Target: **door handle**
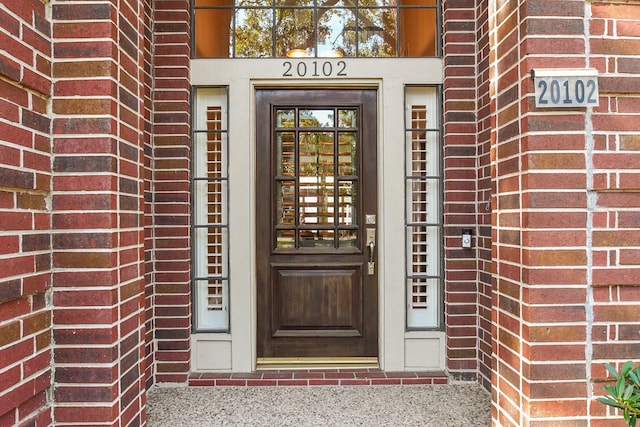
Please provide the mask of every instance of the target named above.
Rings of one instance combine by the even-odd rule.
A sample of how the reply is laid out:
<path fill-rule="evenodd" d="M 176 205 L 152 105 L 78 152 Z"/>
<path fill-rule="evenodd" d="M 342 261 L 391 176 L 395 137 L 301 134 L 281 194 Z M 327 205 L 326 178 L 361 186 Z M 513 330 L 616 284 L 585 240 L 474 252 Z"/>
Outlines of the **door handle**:
<path fill-rule="evenodd" d="M 366 228 L 366 238 L 367 246 L 369 250 L 369 260 L 367 264 L 367 272 L 369 276 L 375 274 L 375 264 L 374 260 L 376 239 L 375 236 L 375 228 Z"/>
<path fill-rule="evenodd" d="M 374 228 L 367 228 L 366 231 L 366 244 L 369 248 L 371 252 L 372 254 L 373 252 L 375 247 L 376 239 L 376 229 Z M 372 258 L 371 261 L 373 260 Z"/>

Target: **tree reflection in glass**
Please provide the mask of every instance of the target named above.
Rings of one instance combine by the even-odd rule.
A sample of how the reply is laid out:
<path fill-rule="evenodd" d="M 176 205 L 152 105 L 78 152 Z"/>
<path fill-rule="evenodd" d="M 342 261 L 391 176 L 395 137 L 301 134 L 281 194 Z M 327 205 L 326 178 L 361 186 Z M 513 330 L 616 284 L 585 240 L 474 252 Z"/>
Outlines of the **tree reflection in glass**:
<path fill-rule="evenodd" d="M 358 57 L 435 56 L 437 51 L 437 17 L 436 0 L 385 0 L 274 0 L 215 0 L 196 0 L 194 9 L 195 43 L 194 50 L 196 57 L 282 57 L 291 56 L 293 51 L 302 57 L 333 57 L 337 56 Z M 228 28 L 226 35 L 224 28 Z"/>

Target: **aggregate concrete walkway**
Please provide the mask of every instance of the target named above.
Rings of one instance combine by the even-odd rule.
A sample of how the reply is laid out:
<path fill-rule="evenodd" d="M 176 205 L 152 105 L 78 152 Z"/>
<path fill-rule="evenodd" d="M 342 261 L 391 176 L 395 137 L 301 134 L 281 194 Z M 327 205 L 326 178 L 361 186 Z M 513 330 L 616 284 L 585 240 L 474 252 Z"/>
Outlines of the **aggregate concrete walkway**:
<path fill-rule="evenodd" d="M 446 385 L 361 386 L 263 387 L 153 387 L 148 394 L 148 425 L 152 427 L 251 426 L 409 426 L 442 427 L 477 427 L 490 426 L 490 395 L 476 383 L 454 383 Z"/>

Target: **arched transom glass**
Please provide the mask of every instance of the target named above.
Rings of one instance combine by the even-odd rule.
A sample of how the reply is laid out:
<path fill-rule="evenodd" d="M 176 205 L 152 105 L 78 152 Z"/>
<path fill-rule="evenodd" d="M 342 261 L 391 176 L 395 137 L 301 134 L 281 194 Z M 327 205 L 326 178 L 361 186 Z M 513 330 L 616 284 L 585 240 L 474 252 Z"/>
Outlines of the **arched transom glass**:
<path fill-rule="evenodd" d="M 424 57 L 437 56 L 439 49 L 438 0 L 193 0 L 194 58 L 210 58 L 313 57 Z"/>

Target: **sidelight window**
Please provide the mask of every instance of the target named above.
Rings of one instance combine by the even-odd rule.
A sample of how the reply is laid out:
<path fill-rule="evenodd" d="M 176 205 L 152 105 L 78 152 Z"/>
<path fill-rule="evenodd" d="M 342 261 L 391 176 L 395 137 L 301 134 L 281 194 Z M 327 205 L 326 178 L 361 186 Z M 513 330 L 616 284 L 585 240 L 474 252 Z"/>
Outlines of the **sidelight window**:
<path fill-rule="evenodd" d="M 443 216 L 441 210 L 442 175 L 441 170 L 441 139 L 439 126 L 438 93 L 436 87 L 407 87 L 405 91 L 405 157 L 406 183 L 405 187 L 406 213 L 406 241 L 407 325 L 408 329 L 422 329 L 439 327 L 442 287 L 442 242 Z"/>
<path fill-rule="evenodd" d="M 224 331 L 229 330 L 229 295 L 228 260 L 229 236 L 228 231 L 228 175 L 227 96 L 225 88 L 200 88 L 195 90 L 195 99 L 192 154 L 192 186 L 193 190 L 192 233 L 193 266 L 192 277 L 195 299 L 195 326 L 197 330 Z"/>
<path fill-rule="evenodd" d="M 196 58 L 214 58 L 311 57 L 427 57 L 439 55 L 439 39 L 438 0 L 192 0 L 194 43 L 193 53 Z"/>

